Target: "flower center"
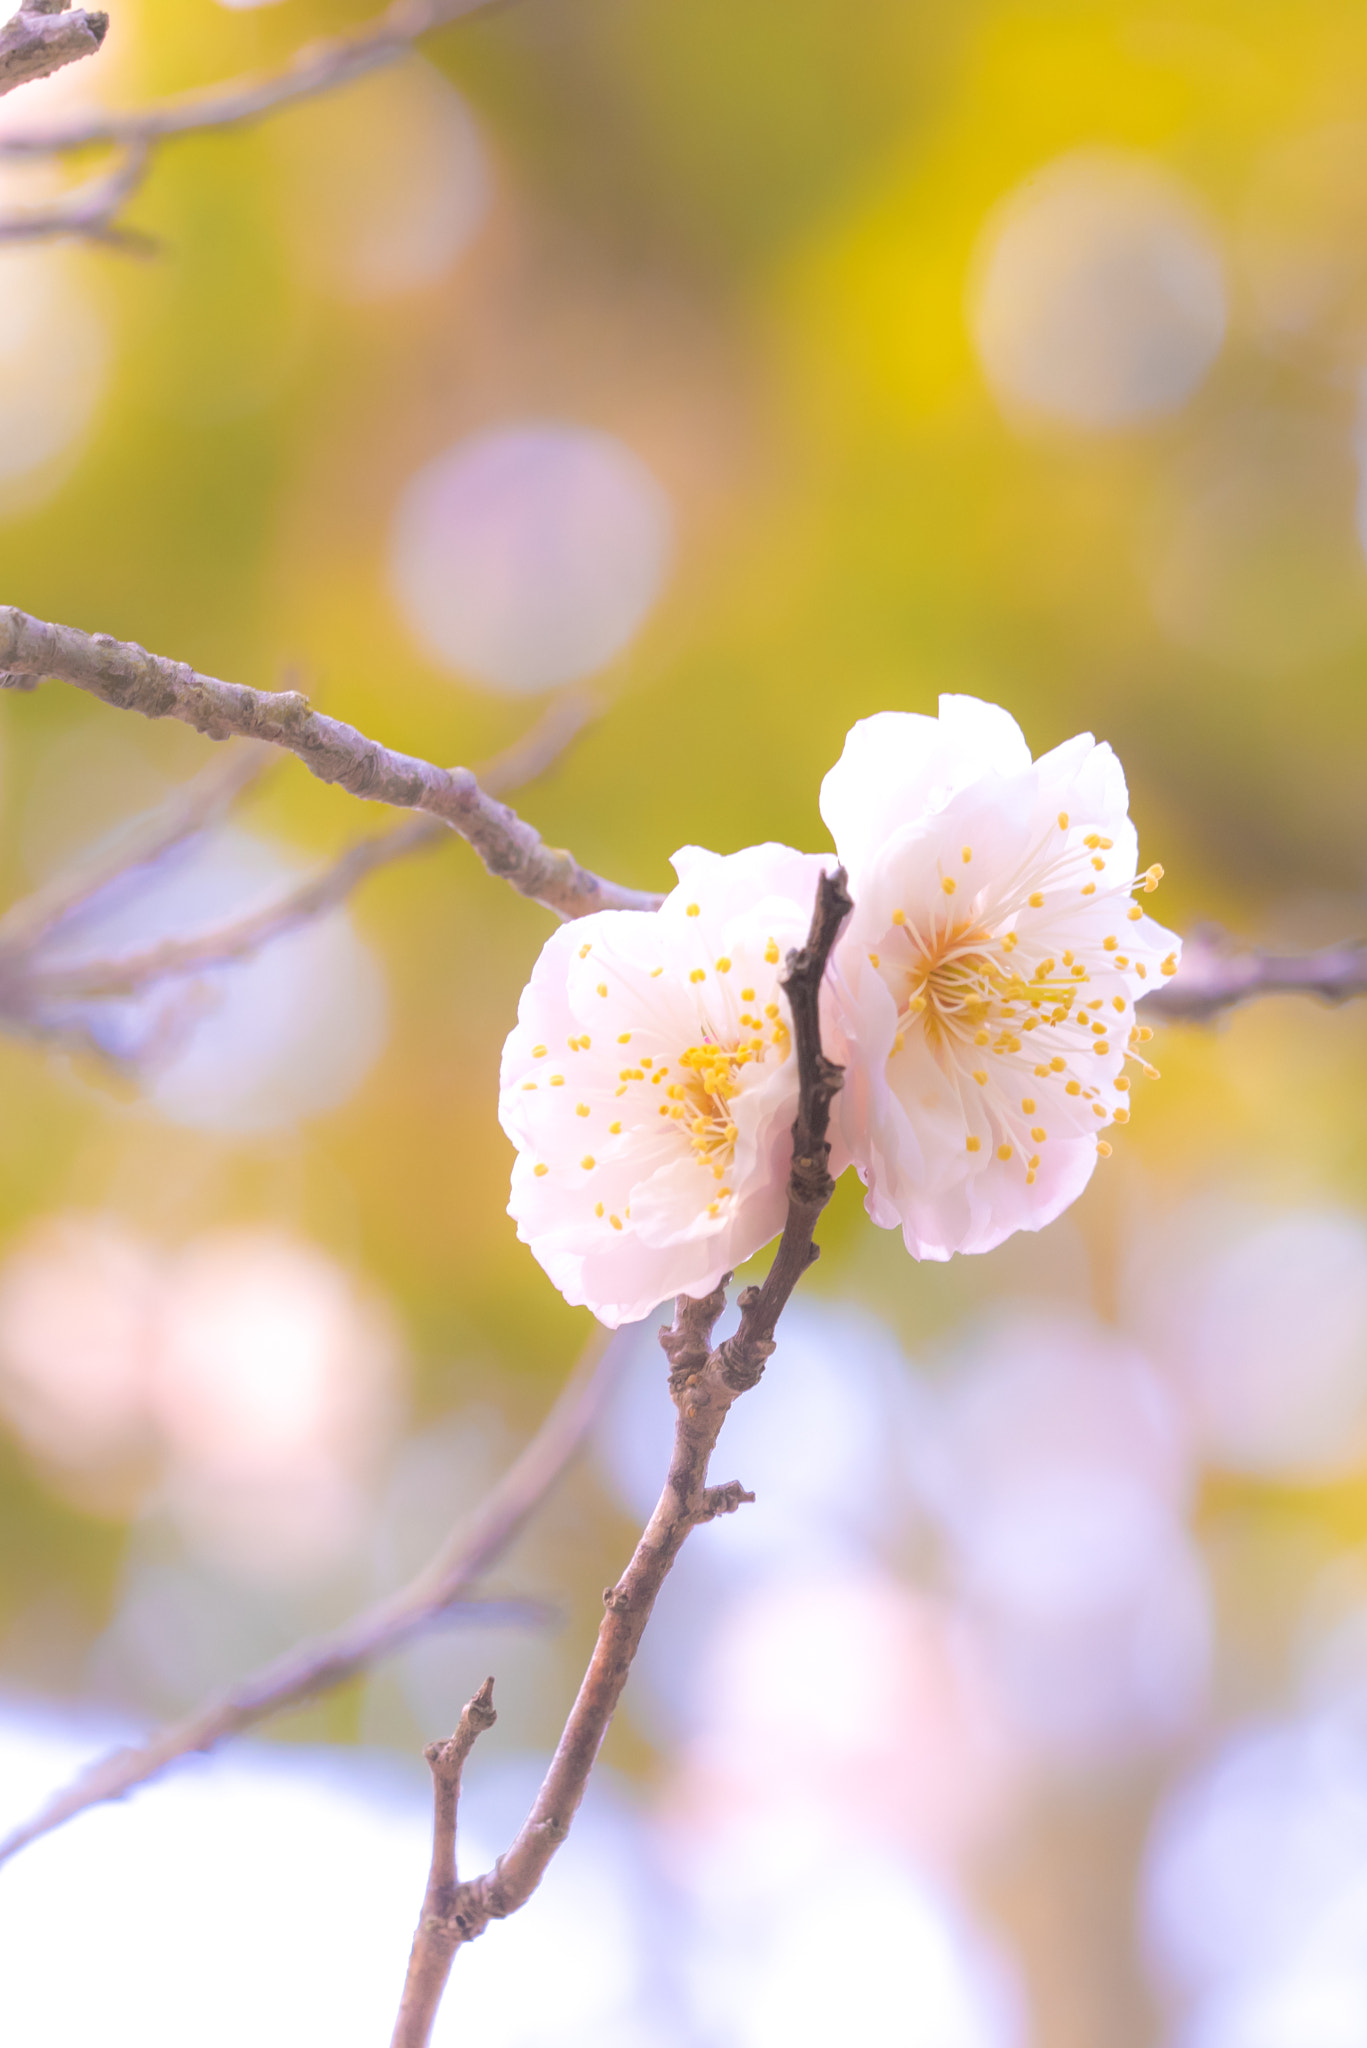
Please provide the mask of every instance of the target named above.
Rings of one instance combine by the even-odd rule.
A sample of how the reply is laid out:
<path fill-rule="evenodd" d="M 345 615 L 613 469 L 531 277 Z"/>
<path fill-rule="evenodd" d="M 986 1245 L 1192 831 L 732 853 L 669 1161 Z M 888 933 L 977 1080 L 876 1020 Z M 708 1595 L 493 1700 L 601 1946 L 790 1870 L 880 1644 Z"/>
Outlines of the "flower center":
<path fill-rule="evenodd" d="M 760 1038 L 725 1047 L 711 1041 L 688 1048 L 679 1057 L 677 1065 L 683 1070 L 681 1116 L 694 1157 L 720 1180 L 732 1162 L 738 1133 L 729 1105 L 740 1091 L 739 1072 L 744 1066 L 764 1058 L 766 1047 Z"/>
<path fill-rule="evenodd" d="M 1009 1029 L 1023 1009 L 1048 1012 L 1052 1021 L 1064 1022 L 1079 992 L 1079 980 L 1056 978 L 1056 961 L 1049 957 L 1040 962 L 1028 979 L 1009 961 L 1010 937 L 999 939 L 980 924 L 960 924 L 931 935 L 928 945 L 908 930 L 913 956 L 902 975 L 904 993 L 894 1050 L 900 1050 L 906 1028 L 918 1018 L 932 1045 L 997 1024 Z"/>

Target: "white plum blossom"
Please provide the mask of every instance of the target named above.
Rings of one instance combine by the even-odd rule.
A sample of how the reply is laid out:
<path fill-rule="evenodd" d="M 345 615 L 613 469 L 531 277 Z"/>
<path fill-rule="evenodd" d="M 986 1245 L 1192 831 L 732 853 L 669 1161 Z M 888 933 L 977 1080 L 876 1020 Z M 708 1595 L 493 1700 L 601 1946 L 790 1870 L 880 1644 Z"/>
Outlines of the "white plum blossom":
<path fill-rule="evenodd" d="M 857 724 L 822 788 L 821 810 L 849 876 L 855 908 L 833 961 L 848 1074 L 838 1105 L 844 1137 L 867 1189 L 867 1212 L 882 1227 L 901 1226 L 909 1252 L 922 1259 L 989 1250 L 1017 1230 L 1041 1229 L 1077 1197 L 1110 1144 L 1102 1133 L 1130 1116 L 1126 1063 L 1151 1033 L 1134 1021 L 1134 1001 L 1157 977 L 1176 971 L 1179 941 L 1146 915 L 1132 892 L 1156 888 L 1162 869 L 1140 874 L 1123 770 L 1109 747 L 1081 734 L 1034 762 L 1019 728 L 1004 710 L 968 697 L 945 696 L 937 717 L 885 712 Z"/>
<path fill-rule="evenodd" d="M 806 939 L 819 875 L 830 862 L 771 843 L 722 857 L 691 846 L 673 856 L 679 883 L 656 912 L 603 911 L 563 926 L 547 942 L 520 1001 L 517 1025 L 504 1045 L 499 1120 L 517 1148 L 509 1210 L 524 1241 L 571 1305 L 587 1305 L 609 1328 L 638 1319 L 674 1293 L 701 1296 L 782 1229 L 797 1087 L 788 1005 L 779 983 L 787 952 Z"/>

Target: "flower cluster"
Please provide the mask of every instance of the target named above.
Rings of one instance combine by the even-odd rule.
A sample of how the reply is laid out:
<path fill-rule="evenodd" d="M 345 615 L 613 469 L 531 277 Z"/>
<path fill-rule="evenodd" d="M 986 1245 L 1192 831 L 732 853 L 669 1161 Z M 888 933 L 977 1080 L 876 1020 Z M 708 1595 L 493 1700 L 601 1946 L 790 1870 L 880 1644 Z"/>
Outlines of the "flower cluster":
<path fill-rule="evenodd" d="M 1134 1000 L 1178 963 L 1178 943 L 1135 899 L 1157 887 L 1161 869 L 1139 872 L 1124 775 L 1110 748 L 1083 734 L 1036 761 L 1008 713 L 968 697 L 942 697 L 938 718 L 888 712 L 856 724 L 821 790 L 821 809 L 856 905 L 833 955 L 822 997 L 823 1045 L 847 1070 L 834 1133 L 832 1172 L 856 1166 L 874 1222 L 898 1228 L 916 1258 L 986 1251 L 1017 1230 L 1042 1228 L 1078 1196 L 1129 1110 L 1128 1061 L 1148 1072 Z M 724 857 L 688 847 L 673 858 L 679 881 L 656 912 L 603 911 L 560 928 L 543 949 L 504 1051 L 499 1116 L 518 1153 L 509 1208 L 522 1237 L 570 1303 L 588 1305 L 609 1327 L 640 1318 L 674 1293 L 703 1294 L 782 1229 L 797 1082 L 782 975 L 787 953 L 806 937 L 818 876 L 830 859 L 770 843 Z"/>

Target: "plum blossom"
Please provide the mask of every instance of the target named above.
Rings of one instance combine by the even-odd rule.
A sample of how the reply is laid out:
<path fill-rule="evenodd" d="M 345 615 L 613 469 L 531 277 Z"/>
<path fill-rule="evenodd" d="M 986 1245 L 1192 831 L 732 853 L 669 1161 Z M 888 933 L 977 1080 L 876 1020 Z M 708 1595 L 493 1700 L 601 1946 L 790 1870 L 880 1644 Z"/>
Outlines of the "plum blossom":
<path fill-rule="evenodd" d="M 788 1007 L 779 980 L 787 952 L 806 938 L 822 858 L 768 843 L 725 857 L 689 846 L 673 856 L 679 883 L 656 912 L 603 911 L 563 926 L 547 942 L 520 1001 L 517 1025 L 504 1045 L 499 1120 L 517 1148 L 509 1211 L 534 1255 L 571 1305 L 587 1305 L 609 1328 L 638 1319 L 676 1292 L 700 1296 L 782 1229 L 797 1084 Z"/>
<path fill-rule="evenodd" d="M 912 1256 L 943 1260 L 955 1252 L 986 1252 L 1017 1230 L 1043 1228 L 1077 1197 L 1110 1144 L 1104 1132 L 1130 1118 L 1127 1060 L 1152 1073 L 1137 1047 L 1152 1034 L 1134 1021 L 1134 1000 L 1177 965 L 1179 942 L 1132 899 L 1157 887 L 1162 868 L 1139 873 L 1124 774 L 1110 747 L 1081 734 L 1034 761 L 1016 723 L 1004 710 L 968 697 L 944 696 L 937 717 L 885 712 L 856 724 L 822 788 L 821 810 L 849 876 L 855 908 L 833 962 L 849 1073 L 838 1106 L 844 1137 L 867 1189 L 867 1211 L 881 1227 L 900 1226 Z"/>

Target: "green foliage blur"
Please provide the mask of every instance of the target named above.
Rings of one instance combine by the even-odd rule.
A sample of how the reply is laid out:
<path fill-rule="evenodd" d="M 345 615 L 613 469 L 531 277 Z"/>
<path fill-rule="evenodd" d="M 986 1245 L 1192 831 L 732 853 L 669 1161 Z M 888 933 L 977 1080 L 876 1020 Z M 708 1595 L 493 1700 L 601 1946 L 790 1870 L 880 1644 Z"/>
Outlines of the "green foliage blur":
<path fill-rule="evenodd" d="M 267 689 L 296 679 L 319 707 L 431 760 L 478 762 L 530 725 L 544 699 L 503 695 L 428 658 L 408 632 L 387 580 L 389 522 L 406 479 L 466 433 L 513 418 L 560 418 L 616 434 L 650 466 L 675 505 L 678 549 L 666 592 L 626 652 L 593 680 L 604 714 L 519 804 L 547 838 L 617 879 L 662 888 L 675 845 L 824 844 L 817 787 L 856 717 L 967 690 L 1008 706 L 1037 752 L 1086 727 L 1113 742 L 1129 774 L 1143 857 L 1166 865 L 1158 911 L 1180 930 L 1212 917 L 1248 939 L 1306 945 L 1364 930 L 1367 571 L 1355 530 L 1357 381 L 1367 353 L 1367 202 L 1352 193 L 1367 158 L 1367 14 L 1343 0 L 961 0 L 953 8 L 909 0 L 516 0 L 434 38 L 424 54 L 467 98 L 494 166 L 492 215 L 445 275 L 399 296 L 348 304 L 309 257 L 318 174 L 371 134 L 365 93 L 161 151 L 128 219 L 157 240 L 149 257 L 84 246 L 62 256 L 106 329 L 107 376 L 81 452 L 39 502 L 0 501 L 0 585 L 7 601 Z M 86 1065 L 15 1040 L 0 1044 L 0 1242 L 56 1210 L 106 1211 L 168 1245 L 225 1223 L 271 1223 L 323 1247 L 392 1301 L 405 1331 L 415 1427 L 479 1398 L 518 1436 L 532 1427 L 590 1334 L 519 1245 L 504 1211 L 510 1152 L 495 1120 L 498 1053 L 547 923 L 455 843 L 369 882 L 353 913 L 389 978 L 391 1031 L 382 1057 L 346 1104 L 283 1134 L 231 1140 L 179 1128 Z M 862 1302 L 915 1348 L 987 1299 L 1072 1298 L 1109 1317 L 1133 1220 L 1220 1183 L 1258 1200 L 1367 1202 L 1367 1010 L 1270 1000 L 1209 1030 L 1161 1032 L 1162 1083 L 1137 1086 L 1134 1121 L 1070 1218 L 983 1259 L 918 1269 L 841 1186 L 811 1286 Z M 1230 315 L 1224 347 L 1186 404 L 1110 432 L 1008 418 L 983 377 L 966 310 L 985 221 L 1005 194 L 1068 150 L 1138 150 L 1182 180 L 1222 252 Z M 34 884 L 34 818 L 67 854 L 203 764 L 209 745 L 181 728 L 143 726 L 55 684 L 4 702 L 0 864 L 9 897 Z M 16 1445 L 0 1441 L 0 1678 L 60 1692 L 115 1599 L 126 1527 L 63 1497 Z M 279 62 L 312 38 L 365 20 L 361 0 L 306 0 L 240 13 L 200 0 L 111 0 L 109 96 L 126 105 Z M 1367 1490 L 1225 1483 L 1202 1506 L 1323 1555 L 1367 1541 Z M 244 808 L 247 825 L 315 859 L 389 820 L 283 762 Z M 1182 631 L 1163 621 L 1154 583 L 1208 478 L 1228 480 L 1247 515 L 1213 540 Z M 1260 311 L 1260 262 L 1275 226 L 1333 277 L 1304 323 L 1273 333 Z M 103 750 L 108 776 L 65 814 L 60 762 L 80 738 Z M 629 1533 L 602 1516 L 583 1539 L 585 1584 L 600 1586 Z M 346 1701 L 299 1721 L 303 1732 L 356 1733 Z M 1059 1864 L 1085 1862 L 1076 1815 L 1053 1839 Z M 564 1677 L 592 1625 L 591 1599 L 566 1635 Z M 647 1746 L 626 1727 L 614 1756 L 648 1772 Z"/>

